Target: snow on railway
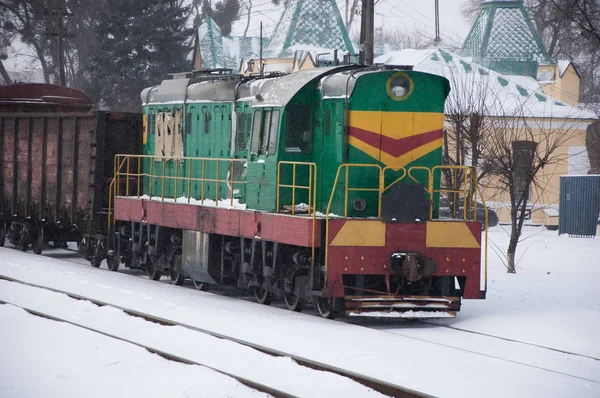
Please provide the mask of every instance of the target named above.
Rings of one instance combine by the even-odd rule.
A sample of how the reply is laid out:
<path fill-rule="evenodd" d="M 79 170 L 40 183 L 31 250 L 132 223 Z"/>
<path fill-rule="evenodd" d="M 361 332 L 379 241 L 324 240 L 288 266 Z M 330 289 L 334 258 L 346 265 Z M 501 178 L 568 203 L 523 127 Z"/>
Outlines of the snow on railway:
<path fill-rule="evenodd" d="M 265 397 L 270 396 L 249 388 L 232 378 L 201 366 L 188 365 L 171 361 L 150 353 L 142 348 L 68 324 L 33 316 L 21 309 L 10 305 L 0 305 L 0 318 L 2 322 L 0 349 L 2 356 L 0 363 L 0 397 L 85 397 L 89 398 L 128 397 L 162 398 L 167 397 Z"/>
<path fill-rule="evenodd" d="M 108 335 L 206 366 L 224 373 L 258 383 L 272 389 L 294 396 L 326 397 L 339 396 L 381 397 L 381 395 L 349 379 L 333 374 L 304 367 L 285 357 L 274 357 L 251 348 L 180 326 L 163 325 L 137 317 L 130 316 L 119 309 L 109 306 L 100 307 L 89 301 L 73 299 L 63 294 L 0 279 L 0 301 L 29 309 Z"/>
<path fill-rule="evenodd" d="M 414 328 L 414 322 L 389 321 L 386 327 L 399 330 L 404 336 L 373 329 L 383 323 L 363 321 L 358 325 L 328 320 L 190 289 L 184 289 L 120 273 L 115 273 L 53 259 L 25 254 L 9 249 L 0 249 L 0 274 L 40 285 L 54 287 L 117 304 L 126 304 L 135 309 L 208 329 L 250 342 L 263 345 L 441 397 L 462 397 L 475 396 L 600 397 L 600 383 L 595 373 L 598 362 L 590 358 L 556 352 L 542 354 L 530 347 L 523 349 L 515 342 L 516 348 L 499 339 L 481 340 L 478 336 L 466 337 L 455 330 L 430 326 L 425 329 Z M 581 240 L 558 237 L 554 233 L 528 229 L 534 237 L 522 246 L 524 253 L 521 274 L 504 276 L 502 266 L 492 258 L 490 273 L 490 293 L 487 300 L 480 303 L 466 301 L 456 320 L 437 322 L 482 332 L 494 331 L 508 338 L 522 336 L 521 340 L 593 357 L 598 356 L 596 333 L 600 328 L 598 270 L 593 267 L 598 256 L 598 240 Z M 32 358 L 17 356 L 10 361 L 24 368 Z M 25 328 L 19 323 L 6 323 L 0 311 L 0 323 L 11 325 L 11 330 Z M 568 269 L 562 256 L 578 261 Z M 570 335 L 578 341 L 557 344 Z M 491 237 L 501 239 L 503 231 L 494 232 Z M 8 384 L 4 381 L 0 386 L 0 396 Z M 530 326 L 520 332 L 512 328 Z M 138 369 L 132 367 L 127 371 L 137 373 Z M 496 327 L 485 326 L 488 321 Z M 573 316 L 567 310 L 573 307 Z"/>

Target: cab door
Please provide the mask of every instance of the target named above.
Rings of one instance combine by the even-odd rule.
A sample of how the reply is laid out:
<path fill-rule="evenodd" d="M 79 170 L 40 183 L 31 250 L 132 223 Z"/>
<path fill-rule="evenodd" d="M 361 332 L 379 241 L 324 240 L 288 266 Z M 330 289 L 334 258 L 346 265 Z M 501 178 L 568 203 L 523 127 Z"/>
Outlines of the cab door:
<path fill-rule="evenodd" d="M 248 207 L 259 210 L 270 211 L 275 211 L 276 203 L 276 191 L 277 163 L 278 159 L 277 150 L 279 131 L 280 113 L 280 109 L 274 108 L 260 108 L 255 110 L 253 115 L 252 134 L 249 157 L 247 165 L 247 169 L 246 198 Z"/>

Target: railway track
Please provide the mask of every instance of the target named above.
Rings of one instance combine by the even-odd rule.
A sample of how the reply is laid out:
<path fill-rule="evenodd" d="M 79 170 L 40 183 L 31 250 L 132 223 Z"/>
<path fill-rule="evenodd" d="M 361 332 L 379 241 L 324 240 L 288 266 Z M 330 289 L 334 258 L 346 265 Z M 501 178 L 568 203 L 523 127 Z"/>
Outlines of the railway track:
<path fill-rule="evenodd" d="M 541 366 L 534 363 L 523 360 L 508 358 L 509 354 L 497 355 L 485 352 L 485 349 L 468 348 L 460 346 L 450 338 L 446 338 L 444 342 L 430 338 L 422 337 L 416 337 L 398 329 L 393 330 L 378 328 L 380 331 L 404 337 L 410 339 L 436 345 L 493 359 L 516 364 L 522 366 L 572 378 L 582 381 L 589 382 L 600 385 L 600 377 L 593 378 L 594 371 L 588 369 L 589 376 L 576 375 L 571 372 L 562 371 L 557 368 L 553 369 L 547 366 Z M 595 362 L 600 362 L 600 358 L 553 348 L 527 342 L 479 332 L 435 323 L 426 321 L 418 321 L 419 323 L 452 330 L 457 332 L 476 335 L 488 339 L 493 339 L 521 345 L 543 350 L 554 353 L 562 354 L 562 356 L 574 356 L 584 360 L 589 360 Z M 554 361 L 556 362 L 547 364 L 560 367 L 560 361 Z M 600 364 L 594 364 L 596 369 L 600 369 Z"/>
<path fill-rule="evenodd" d="M 240 349 L 254 349 L 266 358 L 290 357 L 297 365 L 297 369 L 292 370 L 294 377 L 305 377 L 303 383 L 296 383 L 289 387 L 287 382 L 274 383 L 254 379 L 237 366 L 228 366 L 217 360 L 213 363 L 186 353 L 176 351 L 145 340 L 143 336 L 128 335 L 120 332 L 117 328 L 91 321 L 87 321 L 81 312 L 73 312 L 71 316 L 56 310 L 56 306 L 27 303 L 26 295 L 0 295 L 0 303 L 19 307 L 32 314 L 57 321 L 64 322 L 119 340 L 142 347 L 167 359 L 183 363 L 203 366 L 236 379 L 247 386 L 276 397 L 315 396 L 311 394 L 306 394 L 306 387 L 294 390 L 293 386 L 309 386 L 313 372 L 326 372 L 332 376 L 348 379 L 343 385 L 348 385 L 347 390 L 339 391 L 339 396 L 345 396 L 354 384 L 358 390 L 364 392 L 370 390 L 387 396 L 400 397 L 430 397 L 429 395 L 343 369 L 305 358 L 276 350 L 265 346 L 254 344 L 194 326 L 134 310 L 128 308 L 56 289 L 29 283 L 5 276 L 0 276 L 0 286 L 19 286 L 25 289 L 40 289 L 51 295 L 63 294 L 66 301 L 63 306 L 83 301 L 98 307 L 120 311 L 128 317 L 141 319 L 165 327 L 177 327 L 189 334 L 214 338 L 238 345 Z M 278 380 L 276 376 L 269 380 Z"/>
<path fill-rule="evenodd" d="M 532 347 L 540 348 L 545 350 L 552 351 L 560 353 L 593 360 L 600 361 L 600 357 L 593 356 L 574 352 L 555 348 L 529 342 L 519 340 L 496 335 L 453 326 L 427 321 L 421 320 L 420 323 L 427 324 L 433 326 L 445 328 L 461 332 L 474 334 L 491 338 L 520 344 Z"/>

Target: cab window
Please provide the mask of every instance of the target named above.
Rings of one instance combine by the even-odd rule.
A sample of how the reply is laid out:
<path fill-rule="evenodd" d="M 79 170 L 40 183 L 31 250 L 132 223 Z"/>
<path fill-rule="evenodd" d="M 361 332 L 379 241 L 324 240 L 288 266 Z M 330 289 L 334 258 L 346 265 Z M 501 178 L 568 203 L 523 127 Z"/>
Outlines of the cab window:
<path fill-rule="evenodd" d="M 280 110 L 265 109 L 264 110 L 258 110 L 254 112 L 253 125 L 253 132 L 251 150 L 252 153 L 269 154 L 275 154 L 277 147 L 277 138 L 279 127 Z"/>
<path fill-rule="evenodd" d="M 284 147 L 284 152 L 295 153 L 311 153 L 312 149 L 312 116 L 311 107 L 308 105 L 296 104 L 298 105 L 290 105 L 286 110 L 286 115 Z"/>

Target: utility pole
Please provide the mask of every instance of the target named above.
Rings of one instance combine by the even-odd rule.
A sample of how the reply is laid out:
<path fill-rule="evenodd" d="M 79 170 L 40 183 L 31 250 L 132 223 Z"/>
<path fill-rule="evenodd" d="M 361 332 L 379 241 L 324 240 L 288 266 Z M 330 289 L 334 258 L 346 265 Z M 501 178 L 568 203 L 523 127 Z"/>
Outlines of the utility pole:
<path fill-rule="evenodd" d="M 374 0 L 366 0 L 367 6 L 368 4 L 367 11 L 366 38 L 365 59 L 367 65 L 373 65 L 374 55 Z"/>
<path fill-rule="evenodd" d="M 349 0 L 346 0 L 345 3 L 346 7 L 345 8 L 345 24 L 346 28 L 348 27 L 349 15 Z"/>
<path fill-rule="evenodd" d="M 361 17 L 361 25 L 359 43 L 359 64 L 364 65 L 365 63 L 366 36 L 366 7 L 367 9 L 366 1 L 362 0 Z"/>
<path fill-rule="evenodd" d="M 439 0 L 435 0 L 435 35 L 434 42 L 436 45 L 441 42 L 440 31 L 439 10 Z"/>
<path fill-rule="evenodd" d="M 59 4 L 57 10 L 51 11 L 47 11 L 47 14 L 56 17 L 56 25 L 57 27 L 55 32 L 47 33 L 48 37 L 49 36 L 57 37 L 58 46 L 58 59 L 59 79 L 59 83 L 62 87 L 66 85 L 66 81 L 64 59 L 64 41 L 65 37 L 71 37 L 75 36 L 66 34 L 66 30 L 64 26 L 64 17 L 73 15 L 63 8 L 63 0 L 59 0 Z"/>
<path fill-rule="evenodd" d="M 362 0 L 361 23 L 360 41 L 359 62 L 361 64 L 372 65 L 374 56 L 374 0 Z"/>

